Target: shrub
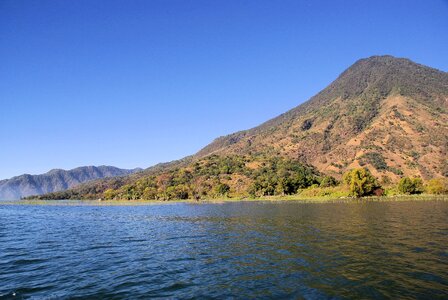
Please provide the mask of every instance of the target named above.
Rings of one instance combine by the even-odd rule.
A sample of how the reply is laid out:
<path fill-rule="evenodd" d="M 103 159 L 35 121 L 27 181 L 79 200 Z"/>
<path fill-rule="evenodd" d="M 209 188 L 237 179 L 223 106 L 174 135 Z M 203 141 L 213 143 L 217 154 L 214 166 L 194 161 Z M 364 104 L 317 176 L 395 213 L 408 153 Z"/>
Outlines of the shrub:
<path fill-rule="evenodd" d="M 363 159 L 364 157 L 367 161 L 369 163 L 377 170 L 385 170 L 388 168 L 387 164 L 384 159 L 384 158 L 380 153 L 376 152 L 371 152 L 364 154 Z"/>
<path fill-rule="evenodd" d="M 393 182 L 392 181 L 387 175 L 383 175 L 381 178 L 381 183 L 383 186 L 385 185 L 389 185 Z"/>
<path fill-rule="evenodd" d="M 230 186 L 224 183 L 221 183 L 216 186 L 216 193 L 219 195 L 225 196 L 230 190 Z"/>
<path fill-rule="evenodd" d="M 375 190 L 379 189 L 380 187 L 375 177 L 370 173 L 368 169 L 362 168 L 353 169 L 346 172 L 343 176 L 343 182 L 348 185 L 350 194 L 352 196 L 359 197 L 371 195 L 375 193 Z"/>
<path fill-rule="evenodd" d="M 320 183 L 320 187 L 332 187 L 337 185 L 338 183 L 336 179 L 334 177 L 330 176 L 324 176 L 321 181 Z"/>
<path fill-rule="evenodd" d="M 106 189 L 108 190 L 104 191 L 104 198 L 107 200 L 115 199 L 113 198 L 116 196 L 116 192 L 112 189 Z"/>
<path fill-rule="evenodd" d="M 300 196 L 303 197 L 319 197 L 338 198 L 345 197 L 349 196 L 349 193 L 347 189 L 343 186 L 338 186 L 326 187 L 322 187 L 312 186 L 308 188 L 304 189 L 300 191 Z"/>
<path fill-rule="evenodd" d="M 312 120 L 308 119 L 303 122 L 301 127 L 302 131 L 304 131 L 308 130 L 312 127 L 313 123 Z"/>
<path fill-rule="evenodd" d="M 392 167 L 388 167 L 388 171 L 389 171 L 395 174 L 395 175 L 399 175 L 399 176 L 403 175 L 403 173 L 400 169 Z"/>
<path fill-rule="evenodd" d="M 179 185 L 175 186 L 170 186 L 167 188 L 166 189 L 165 194 L 167 199 L 165 200 L 180 199 L 187 199 L 189 198 L 188 187 L 184 185 Z"/>
<path fill-rule="evenodd" d="M 399 181 L 397 189 L 400 193 L 405 194 L 418 194 L 423 192 L 423 183 L 421 179 L 419 178 L 415 178 L 413 179 L 408 177 L 404 177 Z"/>
<path fill-rule="evenodd" d="M 431 194 L 448 194 L 448 179 L 446 178 L 436 178 L 429 180 L 426 186 L 426 191 Z"/>

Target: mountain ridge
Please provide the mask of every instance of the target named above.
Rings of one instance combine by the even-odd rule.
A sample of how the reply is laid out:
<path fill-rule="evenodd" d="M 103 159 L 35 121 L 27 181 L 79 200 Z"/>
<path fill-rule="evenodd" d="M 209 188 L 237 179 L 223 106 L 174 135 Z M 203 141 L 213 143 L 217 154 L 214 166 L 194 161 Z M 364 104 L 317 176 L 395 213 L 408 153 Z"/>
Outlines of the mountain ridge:
<path fill-rule="evenodd" d="M 358 60 L 347 69 L 340 74 L 337 78 L 326 87 L 315 95 L 309 98 L 309 99 L 284 113 L 283 113 L 276 117 L 270 119 L 254 127 L 245 130 L 241 130 L 231 134 L 219 137 L 217 139 L 227 136 L 239 133 L 248 131 L 265 126 L 270 126 L 274 125 L 274 121 L 291 114 L 299 111 L 308 109 L 309 106 L 322 104 L 321 96 L 329 92 L 328 90 L 334 90 L 337 81 L 343 77 L 348 75 L 361 65 L 365 63 L 374 63 L 383 60 L 388 60 L 406 62 L 415 66 L 422 68 L 430 69 L 437 73 L 446 74 L 446 72 L 430 67 L 419 64 L 414 62 L 409 59 L 405 58 L 396 58 L 390 55 L 375 55 L 367 58 L 363 58 Z M 353 94 L 359 93 L 359 91 L 355 91 L 349 87 L 346 87 L 348 92 L 346 98 Z"/>
<path fill-rule="evenodd" d="M 45 173 L 33 175 L 29 174 L 24 174 L 0 181 L 0 199 L 10 200 L 14 200 L 29 196 L 61 191 L 68 189 L 89 181 L 102 178 L 128 175 L 143 170 L 139 168 L 131 169 L 122 169 L 110 166 L 90 166 L 78 167 L 70 170 L 58 169 L 53 169 Z"/>

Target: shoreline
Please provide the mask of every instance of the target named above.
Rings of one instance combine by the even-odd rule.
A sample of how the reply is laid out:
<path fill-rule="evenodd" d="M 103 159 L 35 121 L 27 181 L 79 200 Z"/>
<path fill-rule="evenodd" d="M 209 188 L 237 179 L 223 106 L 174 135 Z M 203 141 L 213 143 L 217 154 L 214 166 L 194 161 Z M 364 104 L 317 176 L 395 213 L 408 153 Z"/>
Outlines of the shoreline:
<path fill-rule="evenodd" d="M 150 205 L 173 204 L 185 203 L 190 204 L 220 204 L 234 202 L 281 202 L 292 201 L 302 203 L 357 203 L 380 202 L 392 202 L 415 201 L 448 201 L 448 195 L 418 194 L 420 195 L 405 195 L 383 196 L 371 196 L 358 198 L 352 197 L 304 197 L 299 195 L 277 196 L 269 196 L 258 198 L 222 198 L 206 200 L 195 200 L 191 199 L 179 200 L 98 200 L 24 200 L 1 200 L 0 205 L 31 205 L 68 206 L 72 205 L 109 206 L 131 206 Z"/>

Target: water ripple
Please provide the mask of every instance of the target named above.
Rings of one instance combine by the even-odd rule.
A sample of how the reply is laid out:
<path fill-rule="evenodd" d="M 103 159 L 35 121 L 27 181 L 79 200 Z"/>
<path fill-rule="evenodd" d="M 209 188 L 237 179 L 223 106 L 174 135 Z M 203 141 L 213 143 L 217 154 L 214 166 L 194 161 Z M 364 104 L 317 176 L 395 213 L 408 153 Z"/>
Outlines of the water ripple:
<path fill-rule="evenodd" d="M 175 298 L 289 298 L 323 299 L 366 298 L 409 298 L 448 299 L 448 202 L 428 201 L 426 202 L 305 204 L 293 202 L 236 202 L 221 204 L 192 205 L 188 204 L 137 206 L 44 206 L 0 205 L 0 299 L 74 299 L 97 298 L 120 299 Z"/>

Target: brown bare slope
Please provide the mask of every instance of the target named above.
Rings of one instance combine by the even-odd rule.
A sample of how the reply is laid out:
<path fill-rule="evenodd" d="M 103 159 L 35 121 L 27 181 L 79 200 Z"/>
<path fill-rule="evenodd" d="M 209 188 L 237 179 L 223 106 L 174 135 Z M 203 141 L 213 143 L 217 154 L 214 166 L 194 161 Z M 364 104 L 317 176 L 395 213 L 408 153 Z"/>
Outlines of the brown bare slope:
<path fill-rule="evenodd" d="M 387 176 L 392 179 L 397 179 L 401 174 L 428 178 L 447 175 L 448 169 L 446 161 L 448 140 L 448 73 L 424 66 L 406 59 L 389 56 L 375 56 L 365 59 L 361 59 L 344 72 L 329 86 L 305 103 L 255 128 L 220 137 L 197 153 L 195 157 L 202 157 L 212 154 L 220 155 L 261 153 L 298 159 L 315 166 L 321 172 L 338 177 L 348 168 L 366 166 L 377 176 Z"/>

